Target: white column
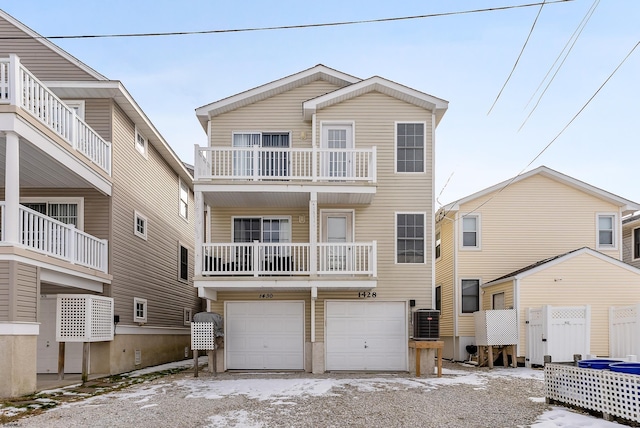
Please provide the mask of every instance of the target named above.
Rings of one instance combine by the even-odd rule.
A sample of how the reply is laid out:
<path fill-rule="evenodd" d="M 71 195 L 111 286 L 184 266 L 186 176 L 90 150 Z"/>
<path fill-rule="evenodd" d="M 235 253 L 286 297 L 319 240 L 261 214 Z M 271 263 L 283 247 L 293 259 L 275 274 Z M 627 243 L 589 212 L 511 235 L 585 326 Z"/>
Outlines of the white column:
<path fill-rule="evenodd" d="M 318 217 L 317 196 L 317 192 L 313 191 L 310 193 L 309 210 L 309 224 L 310 262 L 310 271 L 311 275 L 316 275 L 318 267 L 317 264 L 318 244 Z"/>
<path fill-rule="evenodd" d="M 194 263 L 195 275 L 198 276 L 202 275 L 203 246 L 204 232 L 204 225 L 203 218 L 205 214 L 204 211 L 204 205 L 203 196 L 201 191 L 195 190 L 194 192 L 195 210 L 195 258 Z"/>
<path fill-rule="evenodd" d="M 19 243 L 19 203 L 20 197 L 19 176 L 19 163 L 20 159 L 19 150 L 19 138 L 17 134 L 12 132 L 6 132 L 5 169 L 5 216 L 4 241 L 12 243 Z"/>
<path fill-rule="evenodd" d="M 312 287 L 311 290 L 311 299 L 310 303 L 311 311 L 311 343 L 315 343 L 316 341 L 316 330 L 315 325 L 316 311 L 317 289 L 317 287 Z"/>

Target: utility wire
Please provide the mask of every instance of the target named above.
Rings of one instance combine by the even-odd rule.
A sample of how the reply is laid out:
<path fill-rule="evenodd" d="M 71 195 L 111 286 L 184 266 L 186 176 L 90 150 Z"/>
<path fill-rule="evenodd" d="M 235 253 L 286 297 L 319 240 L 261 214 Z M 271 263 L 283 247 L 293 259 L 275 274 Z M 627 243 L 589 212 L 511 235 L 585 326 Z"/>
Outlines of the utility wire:
<path fill-rule="evenodd" d="M 519 128 L 518 132 L 522 129 L 538 106 L 542 99 L 548 89 L 563 65 L 572 50 L 585 27 L 588 22 L 593 14 L 596 8 L 599 3 L 599 0 L 595 0 L 593 6 L 587 13 L 581 24 L 584 23 L 581 28 L 580 26 L 576 29 L 577 33 L 571 44 L 564 57 L 560 63 L 549 81 L 540 95 L 532 109 L 527 116 Z M 566 49 L 566 45 L 561 54 Z M 571 37 L 568 41 L 568 44 L 571 40 Z M 544 79 L 541 83 L 541 86 L 544 81 Z M 547 73 L 546 79 L 549 73 Z M 554 61 L 554 65 L 556 64 Z"/>
<path fill-rule="evenodd" d="M 531 27 L 529 33 L 515 62 L 513 66 L 511 71 L 508 76 L 499 92 L 489 110 L 486 115 L 489 115 L 493 109 L 513 74 L 526 47 L 535 27 L 544 5 L 546 1 L 542 0 L 544 1 L 540 5 L 540 7 Z"/>
<path fill-rule="evenodd" d="M 264 31 L 325 27 L 398 21 L 430 18 L 448 16 L 508 10 L 511 9 L 532 7 L 544 4 L 549 4 L 570 2 L 575 0 L 555 0 L 547 2 L 544 0 L 541 2 L 479 9 L 428 14 L 410 16 L 348 21 L 280 26 L 256 27 L 233 29 L 210 30 L 198 31 L 172 32 L 140 33 L 109 34 L 77 35 L 37 36 L 38 37 L 24 36 L 18 36 L 0 37 L 0 40 L 7 40 L 30 39 L 36 38 L 41 39 L 71 39 L 104 38 L 139 37 L 170 36 L 212 34 Z"/>
<path fill-rule="evenodd" d="M 517 175 L 513 177 L 503 186 L 489 198 L 469 212 L 468 214 L 473 213 L 496 197 L 500 193 L 513 183 L 516 179 L 518 177 L 523 174 L 526 169 L 530 166 L 554 143 L 575 120 L 585 109 L 627 60 L 640 45 L 640 41 L 638 41 L 618 65 L 610 74 L 594 93 L 579 110 L 559 132 L 521 171 Z M 442 217 L 446 216 L 450 210 L 443 213 Z"/>

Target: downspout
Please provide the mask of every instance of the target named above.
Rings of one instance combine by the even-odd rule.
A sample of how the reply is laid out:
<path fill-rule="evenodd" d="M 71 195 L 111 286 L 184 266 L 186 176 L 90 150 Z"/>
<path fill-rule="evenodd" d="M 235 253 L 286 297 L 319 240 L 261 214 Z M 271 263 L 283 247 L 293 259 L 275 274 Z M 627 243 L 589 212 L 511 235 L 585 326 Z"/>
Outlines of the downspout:
<path fill-rule="evenodd" d="M 435 108 L 431 115 L 431 160 L 432 158 L 431 167 L 431 201 L 430 212 L 434 212 L 435 204 L 435 190 L 433 187 L 435 180 Z M 435 307 L 436 272 L 435 263 L 435 220 L 434 216 L 431 216 L 431 246 L 430 250 L 431 254 L 431 303 L 430 307 Z"/>
<path fill-rule="evenodd" d="M 520 317 L 520 289 L 519 291 L 520 282 L 517 276 L 514 280 L 514 298 L 513 296 L 514 302 L 514 308 L 516 311 L 517 328 L 518 334 L 517 333 L 518 338 L 518 342 L 516 345 L 516 360 L 519 355 L 521 338 L 520 331 L 520 326 L 521 322 Z M 522 356 L 526 358 L 526 354 Z"/>

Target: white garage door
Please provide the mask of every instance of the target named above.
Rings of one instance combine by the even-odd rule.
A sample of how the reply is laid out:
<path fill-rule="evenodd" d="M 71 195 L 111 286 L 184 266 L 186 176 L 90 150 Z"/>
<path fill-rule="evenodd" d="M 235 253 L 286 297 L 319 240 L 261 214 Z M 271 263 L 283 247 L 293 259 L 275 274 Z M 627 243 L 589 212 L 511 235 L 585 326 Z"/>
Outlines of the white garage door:
<path fill-rule="evenodd" d="M 336 301 L 327 301 L 326 306 L 326 370 L 364 370 L 403 371 L 407 370 L 407 350 L 408 346 L 406 306 L 406 302 Z"/>
<path fill-rule="evenodd" d="M 304 369 L 304 302 L 276 301 L 258 301 L 254 302 L 226 302 L 225 309 L 225 356 L 227 369 L 283 369 L 300 370 Z"/>

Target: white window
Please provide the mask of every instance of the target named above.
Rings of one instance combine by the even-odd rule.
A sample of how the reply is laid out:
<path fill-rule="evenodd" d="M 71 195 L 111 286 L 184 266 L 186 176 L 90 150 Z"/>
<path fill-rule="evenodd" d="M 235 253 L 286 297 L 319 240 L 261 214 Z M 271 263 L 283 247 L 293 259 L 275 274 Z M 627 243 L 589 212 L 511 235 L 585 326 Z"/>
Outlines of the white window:
<path fill-rule="evenodd" d="M 462 303 L 461 312 L 464 314 L 470 314 L 479 310 L 480 304 L 479 296 L 479 291 L 480 279 L 462 279 L 461 284 L 461 289 Z"/>
<path fill-rule="evenodd" d="M 75 111 L 77 117 L 84 121 L 85 117 L 85 101 L 83 100 L 64 100 L 64 103 L 73 110 Z"/>
<path fill-rule="evenodd" d="M 425 214 L 421 213 L 398 213 L 396 216 L 396 263 L 425 263 Z"/>
<path fill-rule="evenodd" d="M 281 149 L 289 147 L 290 136 L 289 132 L 233 132 L 233 147 L 236 148 L 233 155 L 233 175 L 246 178 L 255 176 L 266 177 L 284 177 L 289 176 L 289 152 Z M 254 159 L 253 146 L 265 148 L 272 148 L 276 149 L 272 151 L 261 149 L 259 159 Z"/>
<path fill-rule="evenodd" d="M 396 123 L 396 172 L 403 173 L 425 173 L 426 155 L 425 123 Z"/>
<path fill-rule="evenodd" d="M 134 322 L 139 323 L 147 323 L 147 300 L 139 298 L 134 298 L 134 312 L 133 314 L 134 318 Z"/>
<path fill-rule="evenodd" d="M 183 308 L 183 315 L 184 325 L 190 325 L 192 320 L 192 309 L 190 308 Z"/>
<path fill-rule="evenodd" d="M 21 198 L 20 203 L 24 206 L 66 224 L 72 224 L 80 230 L 83 230 L 83 222 L 84 198 L 63 198 L 49 197 L 47 198 Z"/>
<path fill-rule="evenodd" d="M 148 222 L 147 218 L 138 212 L 134 210 L 134 234 L 147 241 L 148 227 Z"/>
<path fill-rule="evenodd" d="M 144 135 L 139 131 L 137 127 L 136 126 L 135 133 L 135 146 L 138 152 L 144 156 L 146 158 L 147 156 L 148 142 Z"/>
<path fill-rule="evenodd" d="M 189 189 L 188 185 L 181 179 L 179 181 L 179 210 L 180 216 L 186 220 L 188 217 L 188 209 Z"/>
<path fill-rule="evenodd" d="M 189 256 L 188 250 L 184 245 L 179 245 L 179 267 L 178 276 L 179 280 L 184 281 L 188 281 Z"/>
<path fill-rule="evenodd" d="M 435 236 L 435 258 L 438 259 L 441 257 L 441 231 L 437 229 Z"/>
<path fill-rule="evenodd" d="M 616 222 L 616 214 L 597 214 L 597 249 L 614 249 L 617 247 L 616 240 L 616 230 L 615 226 Z"/>
<path fill-rule="evenodd" d="M 461 217 L 462 221 L 461 246 L 464 249 L 480 249 L 480 215 L 465 214 Z"/>

